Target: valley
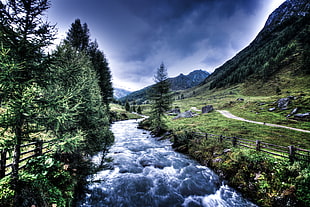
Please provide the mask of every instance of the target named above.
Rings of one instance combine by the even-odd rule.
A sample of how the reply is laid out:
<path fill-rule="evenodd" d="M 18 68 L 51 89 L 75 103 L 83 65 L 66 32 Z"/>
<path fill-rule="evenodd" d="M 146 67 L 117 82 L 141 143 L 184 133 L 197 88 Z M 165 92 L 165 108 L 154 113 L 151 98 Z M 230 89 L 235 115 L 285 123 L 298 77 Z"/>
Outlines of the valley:
<path fill-rule="evenodd" d="M 162 121 L 165 128 L 164 138 L 170 139 L 175 150 L 187 154 L 212 169 L 232 186 L 252 201 L 260 206 L 309 206 L 310 202 L 309 198 L 310 192 L 309 185 L 310 181 L 309 156 L 304 154 L 304 161 L 290 159 L 260 151 L 257 143 L 264 143 L 262 147 L 273 146 L 281 146 L 282 151 L 291 151 L 295 148 L 305 149 L 305 154 L 309 154 L 310 144 L 310 66 L 309 58 L 310 44 L 309 5 L 308 1 L 286 1 L 270 15 L 264 27 L 253 42 L 209 75 L 202 83 L 184 90 L 171 91 L 172 102 L 171 109 Z M 123 103 L 135 104 L 139 102 L 143 114 L 151 115 L 153 105 L 148 101 L 138 102 L 123 96 Z M 222 141 L 222 137 L 233 137 L 238 140 L 250 140 L 253 144 L 251 149 L 233 146 L 232 141 Z M 213 110 L 208 113 L 202 113 L 202 108 L 206 106 L 212 106 Z M 145 121 L 141 125 L 149 129 L 153 121 Z M 137 98 L 147 100 L 147 93 L 143 93 L 145 94 Z M 196 133 L 203 133 L 205 138 L 198 137 Z M 184 113 L 185 111 L 187 116 L 175 116 Z M 223 116 L 223 112 L 229 117 Z M 216 138 L 208 138 L 209 135 Z"/>

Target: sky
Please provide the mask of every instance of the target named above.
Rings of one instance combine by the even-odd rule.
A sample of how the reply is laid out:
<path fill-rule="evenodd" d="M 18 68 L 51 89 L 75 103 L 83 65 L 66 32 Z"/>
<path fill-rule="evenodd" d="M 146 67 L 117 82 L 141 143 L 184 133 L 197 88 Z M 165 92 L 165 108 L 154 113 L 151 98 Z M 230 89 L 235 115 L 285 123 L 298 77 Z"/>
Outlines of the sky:
<path fill-rule="evenodd" d="M 154 83 L 154 75 L 162 62 L 166 66 L 169 77 L 175 77 L 181 73 L 187 74 L 194 70 L 200 69 L 212 72 L 248 45 L 256 36 L 263 27 L 268 17 L 284 0 L 86 0 L 51 0 L 51 7 L 47 13 L 48 22 L 55 24 L 58 29 L 56 44 L 66 37 L 67 32 L 73 22 L 78 18 L 89 27 L 91 40 L 98 42 L 100 50 L 103 51 L 109 63 L 114 87 L 135 91 Z"/>

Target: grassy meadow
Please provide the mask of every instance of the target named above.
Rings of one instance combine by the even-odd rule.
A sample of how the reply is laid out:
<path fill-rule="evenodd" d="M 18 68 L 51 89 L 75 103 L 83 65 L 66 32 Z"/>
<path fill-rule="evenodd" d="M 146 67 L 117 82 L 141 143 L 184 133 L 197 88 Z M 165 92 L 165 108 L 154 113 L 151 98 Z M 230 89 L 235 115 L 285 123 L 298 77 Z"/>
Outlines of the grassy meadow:
<path fill-rule="evenodd" d="M 269 123 L 282 125 L 301 129 L 310 130 L 310 121 L 298 121 L 294 119 L 285 117 L 294 109 L 298 108 L 298 113 L 310 112 L 310 91 L 297 92 L 293 93 L 288 93 L 270 96 L 249 96 L 243 95 L 241 87 L 233 87 L 228 89 L 201 93 L 198 95 L 183 99 L 174 101 L 173 107 L 179 107 L 182 112 L 189 110 L 198 114 L 191 118 L 183 118 L 174 120 L 173 117 L 167 117 L 167 125 L 169 129 L 177 130 L 182 129 L 197 131 L 226 136 L 234 136 L 248 139 L 259 140 L 270 143 L 285 146 L 293 145 L 310 150 L 310 134 L 287 129 L 267 126 L 230 119 L 225 117 L 216 111 L 206 114 L 201 114 L 201 107 L 212 104 L 215 110 L 226 110 L 237 116 L 250 120 Z M 276 101 L 280 98 L 284 98 L 289 96 L 294 96 L 295 98 L 288 107 L 288 110 L 281 110 L 277 108 L 274 112 L 269 112 L 268 109 L 277 106 Z M 184 91 L 184 97 L 191 95 L 192 91 Z M 244 101 L 237 101 L 238 97 L 244 99 Z M 197 88 L 197 91 L 202 89 Z"/>

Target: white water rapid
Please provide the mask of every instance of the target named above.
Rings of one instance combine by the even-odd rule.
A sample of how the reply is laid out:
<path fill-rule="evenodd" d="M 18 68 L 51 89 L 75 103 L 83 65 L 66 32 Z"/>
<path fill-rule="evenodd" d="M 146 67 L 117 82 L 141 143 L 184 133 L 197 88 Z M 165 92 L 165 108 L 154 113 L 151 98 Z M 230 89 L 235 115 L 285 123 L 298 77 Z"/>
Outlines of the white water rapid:
<path fill-rule="evenodd" d="M 208 168 L 201 165 L 185 155 L 173 151 L 170 142 L 166 140 L 161 141 L 151 136 L 148 131 L 137 129 L 138 121 L 132 120 L 116 122 L 112 126 L 112 130 L 115 136 L 115 142 L 108 152 L 107 157 L 111 158 L 111 169 L 101 171 L 95 175 L 92 179 L 97 181 L 88 186 L 90 193 L 86 195 L 85 199 L 80 202 L 79 206 L 86 207 L 168 207 L 178 206 L 193 207 L 199 206 L 210 207 L 234 207 L 238 206 L 247 207 L 254 207 L 255 205 L 245 199 L 233 189 L 223 184 L 217 175 Z M 95 156 L 93 162 L 100 162 Z"/>

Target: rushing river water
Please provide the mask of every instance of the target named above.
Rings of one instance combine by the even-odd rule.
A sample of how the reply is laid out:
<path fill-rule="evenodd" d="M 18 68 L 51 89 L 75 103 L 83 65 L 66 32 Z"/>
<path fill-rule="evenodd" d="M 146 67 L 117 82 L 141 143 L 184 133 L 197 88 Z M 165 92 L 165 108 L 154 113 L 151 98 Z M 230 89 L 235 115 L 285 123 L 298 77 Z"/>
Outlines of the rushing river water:
<path fill-rule="evenodd" d="M 233 189 L 223 184 L 217 175 L 208 168 L 201 165 L 195 161 L 184 155 L 173 151 L 170 141 L 165 140 L 161 141 L 151 136 L 146 130 L 137 129 L 137 121 L 131 120 L 117 122 L 112 125 L 112 130 L 115 136 L 115 142 L 109 151 L 107 157 L 112 158 L 111 168 L 97 173 L 93 179 L 97 181 L 92 183 L 88 187 L 91 193 L 86 195 L 85 200 L 80 202 L 80 206 L 89 207 L 101 207 L 105 206 L 122 207 L 154 207 L 187 206 L 185 207 L 204 206 L 212 207 L 219 206 L 229 207 L 242 206 L 256 206 L 244 198 Z M 99 157 L 94 157 L 94 162 L 100 162 Z"/>

